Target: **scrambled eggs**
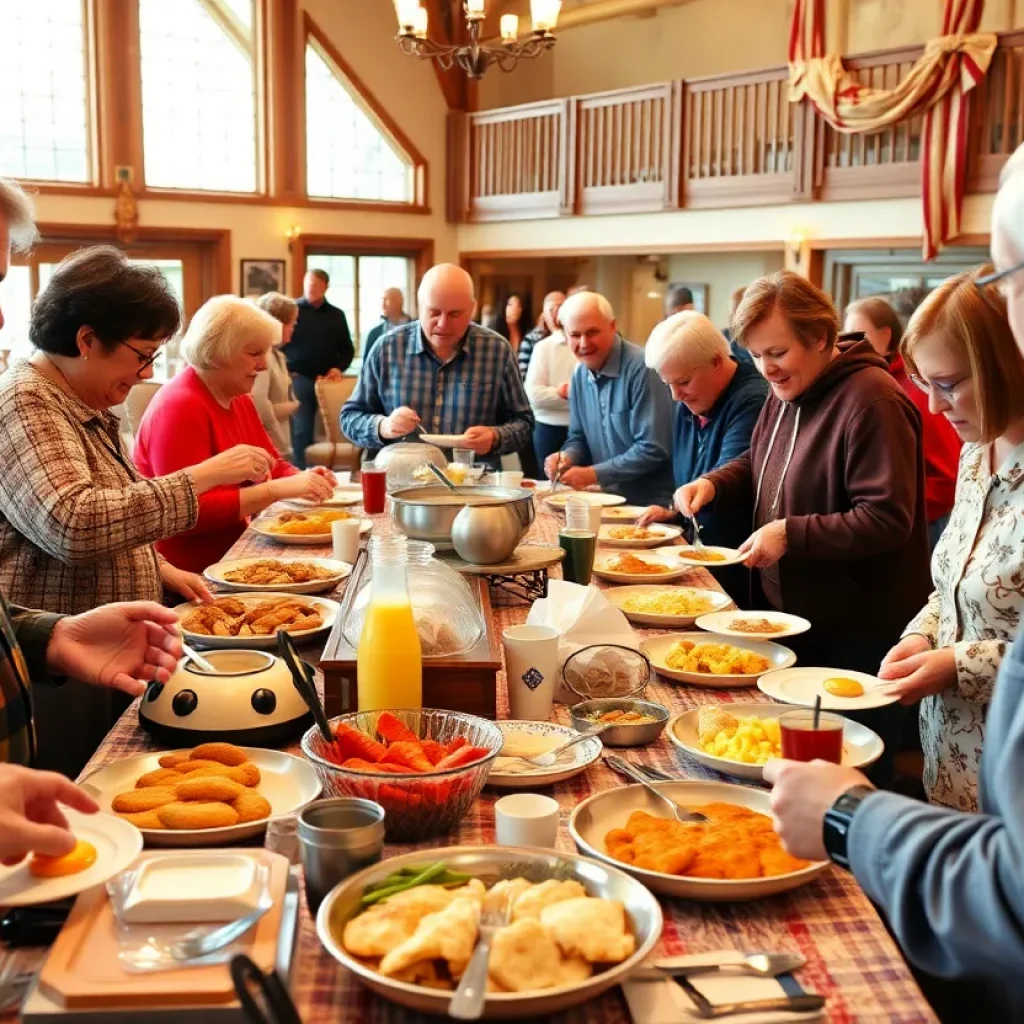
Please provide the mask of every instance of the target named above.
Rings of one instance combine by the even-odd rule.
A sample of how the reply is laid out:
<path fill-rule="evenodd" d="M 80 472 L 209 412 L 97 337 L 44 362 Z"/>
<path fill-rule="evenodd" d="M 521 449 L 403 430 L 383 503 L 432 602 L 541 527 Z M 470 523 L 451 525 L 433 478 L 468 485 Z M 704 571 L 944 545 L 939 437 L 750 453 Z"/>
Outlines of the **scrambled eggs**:
<path fill-rule="evenodd" d="M 713 601 L 694 591 L 683 588 L 666 588 L 666 589 L 630 596 L 621 604 L 622 610 L 636 613 L 691 617 L 701 615 L 715 607 Z"/>
<path fill-rule="evenodd" d="M 750 651 L 727 644 L 713 643 L 696 644 L 687 640 L 681 640 L 674 644 L 666 656 L 665 663 L 669 668 L 687 672 L 717 675 L 758 675 L 768 670 L 770 663 L 768 659 Z"/>

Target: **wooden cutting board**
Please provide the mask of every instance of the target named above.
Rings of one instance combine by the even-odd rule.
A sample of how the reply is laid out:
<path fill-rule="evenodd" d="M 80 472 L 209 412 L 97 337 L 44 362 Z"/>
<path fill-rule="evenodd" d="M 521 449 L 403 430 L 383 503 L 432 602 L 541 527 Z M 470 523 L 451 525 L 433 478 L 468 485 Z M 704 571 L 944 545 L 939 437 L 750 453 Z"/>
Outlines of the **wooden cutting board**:
<path fill-rule="evenodd" d="M 83 893 L 77 900 L 42 969 L 39 982 L 40 991 L 66 1009 L 103 1009 L 217 1005 L 229 1004 L 235 1000 L 235 991 L 226 963 L 137 974 L 125 972 L 118 959 L 119 945 L 112 905 L 104 887 L 100 886 Z M 239 945 L 239 951 L 245 953 L 265 972 L 273 968 L 276 959 L 289 866 L 287 858 L 266 850 L 252 850 L 251 855 L 270 867 L 271 907 Z M 140 860 L 167 854 L 156 851 L 140 855 Z"/>

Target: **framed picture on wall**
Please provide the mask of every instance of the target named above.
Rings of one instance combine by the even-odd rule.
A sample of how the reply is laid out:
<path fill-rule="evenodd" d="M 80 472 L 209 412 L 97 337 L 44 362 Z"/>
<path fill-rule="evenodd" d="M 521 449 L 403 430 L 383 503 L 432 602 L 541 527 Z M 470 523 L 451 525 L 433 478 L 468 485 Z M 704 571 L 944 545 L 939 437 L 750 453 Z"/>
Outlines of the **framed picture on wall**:
<path fill-rule="evenodd" d="M 669 291 L 679 288 L 685 288 L 689 290 L 693 298 L 693 302 L 695 310 L 701 313 L 708 314 L 708 285 L 688 282 L 672 282 L 669 286 Z"/>
<path fill-rule="evenodd" d="M 242 297 L 256 298 L 269 292 L 276 291 L 287 294 L 285 270 L 287 265 L 285 260 L 242 259 L 240 275 Z"/>

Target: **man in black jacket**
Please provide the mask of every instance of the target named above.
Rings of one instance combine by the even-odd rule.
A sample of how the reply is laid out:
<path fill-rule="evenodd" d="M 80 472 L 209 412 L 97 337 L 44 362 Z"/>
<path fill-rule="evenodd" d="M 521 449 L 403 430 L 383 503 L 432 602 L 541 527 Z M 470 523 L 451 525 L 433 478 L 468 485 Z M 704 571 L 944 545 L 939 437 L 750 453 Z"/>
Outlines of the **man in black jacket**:
<path fill-rule="evenodd" d="M 320 376 L 338 380 L 354 359 L 354 348 L 345 313 L 325 299 L 330 277 L 326 271 L 318 268 L 307 271 L 304 280 L 304 295 L 297 300 L 299 315 L 291 341 L 285 350 L 288 369 L 292 375 L 294 395 L 300 404 L 292 419 L 292 440 L 293 460 L 299 469 L 305 469 L 305 450 L 313 443 L 317 410 L 315 382 Z"/>
<path fill-rule="evenodd" d="M 368 357 L 373 347 L 382 336 L 394 328 L 409 323 L 412 318 L 404 312 L 404 296 L 400 289 L 393 287 L 388 287 L 382 295 L 381 321 L 368 332 L 362 354 L 364 360 Z"/>

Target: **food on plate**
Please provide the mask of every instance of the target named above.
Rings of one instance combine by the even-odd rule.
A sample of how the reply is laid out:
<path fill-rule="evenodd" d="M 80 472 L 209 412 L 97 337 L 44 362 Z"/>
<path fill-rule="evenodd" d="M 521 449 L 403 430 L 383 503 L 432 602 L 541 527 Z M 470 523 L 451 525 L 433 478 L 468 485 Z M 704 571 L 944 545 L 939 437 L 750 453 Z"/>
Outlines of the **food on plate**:
<path fill-rule="evenodd" d="M 603 565 L 603 569 L 609 572 L 634 575 L 663 575 L 672 571 L 670 567 L 664 564 L 649 562 L 630 553 L 626 552 L 608 561 Z"/>
<path fill-rule="evenodd" d="M 460 463 L 449 463 L 446 468 L 442 471 L 451 483 L 457 486 L 464 484 L 470 468 Z M 434 483 L 437 479 L 433 472 L 427 463 L 416 468 L 412 474 L 413 479 L 419 482 Z"/>
<path fill-rule="evenodd" d="M 468 964 L 479 939 L 480 916 L 484 907 L 510 910 L 509 923 L 494 934 L 489 965 L 488 991 L 525 992 L 584 982 L 603 966 L 621 962 L 634 953 L 636 944 L 622 903 L 590 897 L 583 886 L 574 880 L 549 880 L 536 885 L 523 878 L 502 879 L 488 889 L 481 880 L 447 872 L 442 863 L 425 868 L 406 868 L 397 875 L 434 878 L 434 882 L 388 894 L 380 882 L 362 897 L 366 909 L 345 923 L 340 940 L 346 951 L 390 978 L 452 991 Z M 436 882 L 450 875 L 455 879 L 450 888 Z"/>
<path fill-rule="evenodd" d="M 701 749 L 712 756 L 749 764 L 763 765 L 772 758 L 782 757 L 781 736 L 778 718 L 764 718 L 752 717 L 739 719 L 719 709 L 701 708 L 698 714 L 698 742 Z"/>
<path fill-rule="evenodd" d="M 654 531 L 650 530 L 645 527 L 633 526 L 625 526 L 621 527 L 611 527 L 607 532 L 607 536 L 612 539 L 621 540 L 647 540 L 660 536 Z"/>
<path fill-rule="evenodd" d="M 284 512 L 265 523 L 264 528 L 266 532 L 292 536 L 312 536 L 330 534 L 332 522 L 356 518 L 353 514 L 346 510 L 321 510 L 309 512 Z"/>
<path fill-rule="evenodd" d="M 75 847 L 66 854 L 53 857 L 38 853 L 33 854 L 29 862 L 29 872 L 34 876 L 40 878 L 56 878 L 77 874 L 87 869 L 97 861 L 97 851 L 94 845 L 84 840 L 76 840 Z"/>
<path fill-rule="evenodd" d="M 246 752 L 231 743 L 211 742 L 199 745 L 191 750 L 169 753 L 160 758 L 161 763 L 176 767 L 163 767 L 144 774 L 136 781 L 134 789 L 116 795 L 111 802 L 111 811 L 143 829 L 206 829 L 259 821 L 270 817 L 272 809 L 268 801 L 254 789 L 262 782 L 258 766 L 247 760 Z"/>
<path fill-rule="evenodd" d="M 606 850 L 612 858 L 640 869 L 681 876 L 711 879 L 751 879 L 791 873 L 809 867 L 809 862 L 795 858 L 785 851 L 769 817 L 740 806 L 716 802 L 689 809 L 699 811 L 710 819 L 706 822 L 680 822 L 676 820 L 654 817 L 642 811 L 633 812 L 624 828 L 612 829 L 605 837 Z"/>
<path fill-rule="evenodd" d="M 638 518 L 638 514 L 635 510 L 611 507 L 604 509 L 602 515 L 607 518 L 614 519 L 634 519 Z"/>
<path fill-rule="evenodd" d="M 543 734 L 515 730 L 503 731 L 503 745 L 499 754 L 493 762 L 493 772 L 500 774 L 524 774 L 538 770 L 538 766 L 533 766 L 521 759 L 534 757 L 552 750 L 565 741 L 561 735 Z M 575 754 L 572 748 L 559 758 L 561 763 L 572 764 Z"/>
<path fill-rule="evenodd" d="M 586 720 L 601 724 L 629 725 L 650 724 L 657 720 L 654 716 L 636 711 L 626 710 L 612 710 L 604 712 L 595 712 L 585 716 Z"/>
<path fill-rule="evenodd" d="M 623 610 L 640 614 L 653 614 L 686 617 L 694 617 L 709 611 L 714 607 L 714 602 L 706 596 L 685 588 L 666 588 L 647 593 L 630 595 L 621 605 Z"/>
<path fill-rule="evenodd" d="M 392 901 L 392 905 L 412 905 L 433 898 L 427 890 L 446 889 L 461 887 L 468 883 L 472 886 L 481 884 L 467 874 L 449 871 L 442 861 L 424 868 L 405 868 L 370 886 L 365 890 L 360 902 L 367 906 L 400 893 L 409 893 L 399 901 Z M 448 904 L 450 898 L 438 904 L 437 909 Z"/>
<path fill-rule="evenodd" d="M 856 680 L 845 677 L 835 677 L 824 680 L 822 687 L 831 695 L 843 698 L 855 698 L 863 695 L 865 691 L 864 686 Z"/>
<path fill-rule="evenodd" d="M 741 619 L 732 620 L 727 627 L 730 631 L 754 634 L 773 634 L 785 631 L 787 627 L 784 623 L 774 622 L 765 618 L 753 619 Z"/>
<path fill-rule="evenodd" d="M 322 629 L 324 622 L 316 606 L 294 598 L 279 598 L 251 601 L 247 604 L 233 598 L 217 598 L 214 602 L 197 607 L 183 616 L 180 626 L 184 631 L 195 635 L 225 637 L 272 636 L 282 629 L 290 633 Z"/>
<path fill-rule="evenodd" d="M 724 554 L 706 549 L 701 549 L 689 547 L 680 552 L 679 557 L 694 561 L 707 562 L 717 562 L 726 561 L 727 558 Z"/>
<path fill-rule="evenodd" d="M 229 583 L 255 585 L 277 585 L 300 584 L 330 579 L 334 574 L 321 566 L 309 562 L 295 561 L 290 562 L 273 559 L 262 559 L 236 569 L 229 570 L 223 574 L 223 579 Z"/>
<path fill-rule="evenodd" d="M 763 673 L 770 667 L 769 659 L 750 651 L 727 644 L 713 643 L 697 643 L 687 640 L 679 640 L 671 647 L 665 657 L 665 666 L 676 670 L 694 673 L 717 675 L 755 675 Z"/>

